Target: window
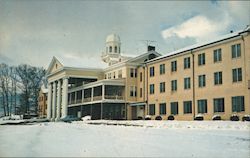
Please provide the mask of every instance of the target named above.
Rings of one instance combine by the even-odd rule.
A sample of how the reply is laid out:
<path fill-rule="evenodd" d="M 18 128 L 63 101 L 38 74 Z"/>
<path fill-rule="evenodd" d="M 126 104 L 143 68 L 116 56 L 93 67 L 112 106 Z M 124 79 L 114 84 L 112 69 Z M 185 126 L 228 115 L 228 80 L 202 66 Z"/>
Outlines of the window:
<path fill-rule="evenodd" d="M 215 72 L 214 75 L 214 84 L 216 85 L 218 85 L 222 84 L 222 72 Z"/>
<path fill-rule="evenodd" d="M 160 75 L 163 74 L 165 74 L 165 64 L 161 64 L 160 67 Z"/>
<path fill-rule="evenodd" d="M 154 67 L 150 67 L 150 77 L 153 77 L 154 75 Z"/>
<path fill-rule="evenodd" d="M 240 112 L 245 111 L 244 104 L 244 96 L 235 96 L 233 97 L 232 98 L 232 112 Z"/>
<path fill-rule="evenodd" d="M 108 79 L 111 79 L 111 73 L 108 73 Z"/>
<path fill-rule="evenodd" d="M 137 95 L 137 87 L 135 86 L 130 86 L 130 96 L 132 97 L 136 97 Z"/>
<path fill-rule="evenodd" d="M 137 87 L 135 85 L 134 90 L 134 95 L 136 98 L 137 94 Z"/>
<path fill-rule="evenodd" d="M 134 69 L 134 75 L 136 79 L 137 76 L 137 69 Z"/>
<path fill-rule="evenodd" d="M 177 80 L 172 80 L 171 83 L 171 90 L 173 91 L 177 91 Z"/>
<path fill-rule="evenodd" d="M 118 73 L 118 78 L 122 78 L 122 70 L 119 70 Z"/>
<path fill-rule="evenodd" d="M 165 82 L 161 82 L 160 85 L 160 93 L 166 92 L 165 91 Z"/>
<path fill-rule="evenodd" d="M 140 82 L 142 82 L 142 72 L 140 72 Z"/>
<path fill-rule="evenodd" d="M 134 77 L 134 69 L 132 68 L 130 68 L 130 77 Z"/>
<path fill-rule="evenodd" d="M 106 73 L 104 78 L 107 79 L 107 75 Z"/>
<path fill-rule="evenodd" d="M 117 53 L 117 46 L 115 46 L 115 53 Z"/>
<path fill-rule="evenodd" d="M 150 94 L 154 94 L 154 84 L 150 84 Z"/>
<path fill-rule="evenodd" d="M 184 101 L 183 104 L 184 108 L 183 106 L 184 110 L 184 114 L 187 114 L 192 113 L 192 101 Z"/>
<path fill-rule="evenodd" d="M 190 77 L 186 78 L 184 78 L 184 89 L 190 89 L 191 86 L 190 81 Z"/>
<path fill-rule="evenodd" d="M 142 98 L 142 88 L 140 88 L 140 98 Z"/>
<path fill-rule="evenodd" d="M 186 57 L 188 58 L 184 58 L 184 69 L 186 69 L 190 68 L 190 57 Z"/>
<path fill-rule="evenodd" d="M 237 82 L 242 81 L 242 68 L 235 68 L 237 69 L 233 69 L 232 72 L 233 78 L 233 82 Z"/>
<path fill-rule="evenodd" d="M 171 114 L 173 115 L 177 115 L 178 113 L 178 102 L 171 102 Z"/>
<path fill-rule="evenodd" d="M 205 87 L 206 85 L 206 75 L 199 75 L 198 78 L 199 83 L 199 87 Z"/>
<path fill-rule="evenodd" d="M 171 71 L 173 72 L 177 71 L 177 61 L 172 61 L 171 64 Z"/>
<path fill-rule="evenodd" d="M 215 98 L 214 101 L 214 113 L 219 112 L 224 112 L 224 98 Z"/>
<path fill-rule="evenodd" d="M 205 53 L 201 53 L 203 54 L 199 54 L 198 57 L 198 65 L 200 66 L 201 65 L 205 65 Z"/>
<path fill-rule="evenodd" d="M 160 111 L 160 115 L 162 115 L 166 114 L 166 103 L 161 103 L 159 104 L 160 108 L 159 106 Z"/>
<path fill-rule="evenodd" d="M 214 50 L 214 63 L 221 61 L 222 61 L 221 49 L 218 49 Z"/>
<path fill-rule="evenodd" d="M 155 115 L 155 104 L 149 104 L 149 115 Z"/>
<path fill-rule="evenodd" d="M 113 76 L 114 80 L 116 77 L 116 73 L 114 71 Z"/>
<path fill-rule="evenodd" d="M 110 45 L 109 50 L 109 52 L 112 52 L 112 47 Z"/>
<path fill-rule="evenodd" d="M 231 46 L 232 50 L 232 58 L 237 58 L 241 56 L 241 45 L 240 44 L 236 44 Z"/>
<path fill-rule="evenodd" d="M 133 86 L 130 86 L 130 97 L 133 97 L 134 91 L 133 90 Z"/>
<path fill-rule="evenodd" d="M 207 113 L 207 100 L 205 99 L 201 100 L 198 100 L 198 113 Z"/>

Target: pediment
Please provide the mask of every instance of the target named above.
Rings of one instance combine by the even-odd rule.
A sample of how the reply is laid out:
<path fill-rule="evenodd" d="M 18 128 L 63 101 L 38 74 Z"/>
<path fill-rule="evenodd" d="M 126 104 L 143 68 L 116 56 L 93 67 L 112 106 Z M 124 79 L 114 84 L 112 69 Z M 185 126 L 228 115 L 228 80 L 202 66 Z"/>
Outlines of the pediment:
<path fill-rule="evenodd" d="M 47 70 L 47 75 L 52 74 L 62 68 L 63 68 L 63 66 L 60 62 L 56 57 L 53 57 L 52 61 L 51 61 L 49 66 Z"/>

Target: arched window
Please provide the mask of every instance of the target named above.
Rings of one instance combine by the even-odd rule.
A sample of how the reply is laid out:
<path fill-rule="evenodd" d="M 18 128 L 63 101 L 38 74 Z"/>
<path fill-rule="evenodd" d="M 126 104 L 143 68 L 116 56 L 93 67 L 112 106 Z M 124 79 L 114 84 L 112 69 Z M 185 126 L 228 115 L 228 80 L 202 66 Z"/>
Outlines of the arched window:
<path fill-rule="evenodd" d="M 110 45 L 109 50 L 109 52 L 112 52 L 112 47 Z"/>
<path fill-rule="evenodd" d="M 117 53 L 117 46 L 115 46 L 115 53 Z"/>

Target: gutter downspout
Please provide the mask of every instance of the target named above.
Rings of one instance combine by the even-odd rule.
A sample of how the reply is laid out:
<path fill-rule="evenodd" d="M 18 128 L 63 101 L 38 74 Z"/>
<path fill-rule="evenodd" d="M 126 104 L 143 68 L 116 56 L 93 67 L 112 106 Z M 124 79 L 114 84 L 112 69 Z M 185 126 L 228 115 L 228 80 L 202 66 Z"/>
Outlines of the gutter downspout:
<path fill-rule="evenodd" d="M 244 63 L 244 70 L 245 82 L 248 88 L 247 72 L 246 68 L 247 70 L 246 63 L 247 58 L 246 60 L 245 49 L 245 41 L 243 35 L 241 35 L 241 36 L 243 43 L 243 47 L 242 51 L 243 49 Z"/>
<path fill-rule="evenodd" d="M 193 94 L 193 102 L 192 100 L 193 104 L 193 121 L 195 118 L 195 111 L 196 113 L 195 108 L 195 104 L 196 106 L 195 101 L 195 72 L 194 57 L 193 50 L 191 50 L 192 58 L 192 76 L 193 80 L 192 78 L 193 83 L 192 81 L 192 86 L 193 92 L 192 90 Z"/>

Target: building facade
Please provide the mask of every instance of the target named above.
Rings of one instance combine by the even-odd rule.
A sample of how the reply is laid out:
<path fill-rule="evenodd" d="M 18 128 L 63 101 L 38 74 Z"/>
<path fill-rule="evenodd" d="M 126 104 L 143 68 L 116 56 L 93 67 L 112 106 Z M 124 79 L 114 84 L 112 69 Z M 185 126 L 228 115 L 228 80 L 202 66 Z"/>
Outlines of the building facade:
<path fill-rule="evenodd" d="M 43 85 L 40 90 L 39 92 L 38 103 L 38 116 L 41 118 L 46 118 L 47 116 L 47 101 L 48 91 L 45 87 L 44 85 Z"/>
<path fill-rule="evenodd" d="M 53 58 L 47 71 L 48 85 L 48 119 L 57 120 L 68 115 L 74 115 L 80 117 L 91 115 L 93 119 L 143 119 L 149 114 L 153 120 L 158 116 L 165 120 L 170 116 L 177 120 L 193 120 L 198 116 L 202 117 L 206 120 L 211 120 L 215 116 L 219 116 L 224 120 L 229 120 L 232 115 L 236 115 L 241 118 L 245 115 L 250 115 L 250 38 L 249 34 L 250 30 L 249 27 L 244 30 L 229 34 L 217 39 L 187 47 L 167 54 L 163 56 L 155 51 L 155 47 L 149 46 L 147 52 L 134 58 L 121 56 L 121 41 L 118 35 L 112 34 L 107 37 L 105 51 L 102 55 L 102 60 L 108 64 L 108 67 L 101 69 L 88 69 L 84 68 L 68 67 L 55 57 Z"/>

